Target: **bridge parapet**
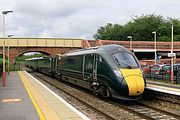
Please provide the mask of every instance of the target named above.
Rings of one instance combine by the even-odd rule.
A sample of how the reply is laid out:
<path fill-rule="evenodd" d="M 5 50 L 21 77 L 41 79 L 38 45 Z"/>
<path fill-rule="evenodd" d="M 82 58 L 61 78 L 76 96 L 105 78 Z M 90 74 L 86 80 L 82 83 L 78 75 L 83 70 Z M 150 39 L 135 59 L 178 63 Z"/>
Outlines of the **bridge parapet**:
<path fill-rule="evenodd" d="M 82 45 L 83 40 L 81 39 L 71 39 L 55 38 L 15 38 L 7 39 L 6 37 L 5 42 L 5 46 L 16 47 L 66 47 L 81 48 L 83 47 L 83 43 Z M 3 45 L 3 40 L 4 39 L 0 38 L 0 47 L 4 46 Z"/>
<path fill-rule="evenodd" d="M 120 41 L 104 40 L 100 40 L 102 41 L 96 40 L 88 40 L 89 43 L 91 47 L 96 45 L 100 45 L 99 43 L 100 41 L 102 45 L 113 44 L 118 44 L 123 46 L 129 49 L 130 49 L 130 41 Z M 154 49 L 154 45 L 155 45 L 153 41 L 152 42 L 150 41 L 132 41 L 132 48 L 135 49 Z M 171 51 L 171 42 L 156 42 L 156 47 L 158 51 Z M 175 51 L 179 51 L 180 47 L 180 42 L 173 42 L 174 47 L 173 50 Z"/>

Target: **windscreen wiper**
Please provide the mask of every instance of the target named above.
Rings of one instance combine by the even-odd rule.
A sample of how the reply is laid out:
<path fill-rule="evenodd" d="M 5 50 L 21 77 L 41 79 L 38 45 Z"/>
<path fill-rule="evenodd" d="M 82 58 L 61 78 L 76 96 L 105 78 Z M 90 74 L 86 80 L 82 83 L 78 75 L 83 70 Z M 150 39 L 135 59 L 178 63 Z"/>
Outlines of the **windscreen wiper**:
<path fill-rule="evenodd" d="M 121 66 L 122 63 L 123 65 L 127 66 L 128 69 L 131 69 L 131 66 L 125 63 L 121 62 L 115 57 L 114 57 L 120 66 Z"/>

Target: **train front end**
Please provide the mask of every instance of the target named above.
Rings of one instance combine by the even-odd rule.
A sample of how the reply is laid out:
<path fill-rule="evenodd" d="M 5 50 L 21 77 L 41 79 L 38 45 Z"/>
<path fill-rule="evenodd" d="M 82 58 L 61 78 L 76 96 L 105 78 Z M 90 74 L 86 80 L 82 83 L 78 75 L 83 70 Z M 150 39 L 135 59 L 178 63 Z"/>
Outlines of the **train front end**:
<path fill-rule="evenodd" d="M 128 96 L 137 96 L 141 95 L 144 91 L 145 85 L 144 79 L 140 69 L 138 68 L 134 69 L 120 69 L 121 74 L 122 72 L 123 77 L 123 81 L 127 84 L 128 90 Z"/>
<path fill-rule="evenodd" d="M 119 82 L 118 86 L 119 86 L 118 94 L 119 93 L 125 97 L 127 97 L 129 99 L 136 99 L 140 98 L 140 97 L 144 91 L 145 87 L 145 79 L 144 79 L 142 71 L 137 59 L 136 58 L 131 52 L 118 52 L 114 54 L 113 53 L 113 57 L 116 62 L 118 67 L 117 66 L 116 74 Z"/>

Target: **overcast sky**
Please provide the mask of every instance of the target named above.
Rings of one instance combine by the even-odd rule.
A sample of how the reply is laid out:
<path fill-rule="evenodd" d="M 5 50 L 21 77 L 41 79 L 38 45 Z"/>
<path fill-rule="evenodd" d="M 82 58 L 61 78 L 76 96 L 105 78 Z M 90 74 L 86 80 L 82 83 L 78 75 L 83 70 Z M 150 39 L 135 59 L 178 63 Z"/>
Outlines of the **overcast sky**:
<path fill-rule="evenodd" d="M 157 15 L 161 15 L 167 17 L 180 18 L 180 0 L 0 0 L 0 13 L 4 10 L 12 10 L 15 12 L 10 13 L 5 16 L 6 22 L 6 34 L 12 34 L 16 37 L 47 37 L 74 38 L 93 39 L 93 35 L 100 26 L 104 26 L 108 22 L 121 24 L 123 25 L 129 21 L 135 16 L 140 16 L 143 14 L 151 14 L 155 13 Z M 2 37 L 2 13 L 0 17 L 0 37 Z"/>

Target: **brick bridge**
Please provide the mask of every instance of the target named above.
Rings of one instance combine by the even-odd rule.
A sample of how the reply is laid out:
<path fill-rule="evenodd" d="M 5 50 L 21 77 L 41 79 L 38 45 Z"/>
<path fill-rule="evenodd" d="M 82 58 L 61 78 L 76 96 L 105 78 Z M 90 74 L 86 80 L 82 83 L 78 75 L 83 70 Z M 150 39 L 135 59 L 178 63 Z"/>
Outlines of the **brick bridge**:
<path fill-rule="evenodd" d="M 83 47 L 82 39 L 69 39 L 51 38 L 13 38 L 9 39 L 5 39 L 5 43 L 6 49 L 5 48 L 6 58 L 8 55 L 8 45 L 9 47 L 9 54 L 10 64 L 12 64 L 14 63 L 16 58 L 21 55 L 28 52 L 39 52 L 47 55 L 60 54 L 64 53 L 71 50 L 78 49 Z M 0 42 L 0 54 L 2 54 L 3 39 L 1 37 Z"/>
<path fill-rule="evenodd" d="M 130 49 L 130 41 L 118 41 L 98 40 L 93 40 L 73 39 L 53 38 L 13 38 L 9 39 L 5 39 L 6 53 L 7 56 L 7 46 L 9 46 L 10 53 L 10 62 L 11 64 L 15 62 L 15 60 L 18 56 L 28 52 L 40 52 L 49 55 L 57 54 L 61 54 L 68 51 L 75 49 L 86 48 L 91 47 L 104 45 L 109 44 L 118 44 Z M 142 50 L 140 51 L 147 50 L 154 50 L 154 46 L 155 46 L 154 42 L 140 41 L 133 41 L 131 45 L 132 45 L 132 50 Z M 156 42 L 157 49 L 157 53 L 158 52 L 162 53 L 163 56 L 167 56 L 167 52 L 168 54 L 171 50 L 171 42 Z M 174 50 L 177 54 L 177 56 L 180 56 L 180 42 L 174 42 Z M 3 39 L 1 37 L 0 40 L 0 54 L 2 54 Z"/>

